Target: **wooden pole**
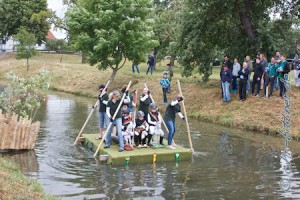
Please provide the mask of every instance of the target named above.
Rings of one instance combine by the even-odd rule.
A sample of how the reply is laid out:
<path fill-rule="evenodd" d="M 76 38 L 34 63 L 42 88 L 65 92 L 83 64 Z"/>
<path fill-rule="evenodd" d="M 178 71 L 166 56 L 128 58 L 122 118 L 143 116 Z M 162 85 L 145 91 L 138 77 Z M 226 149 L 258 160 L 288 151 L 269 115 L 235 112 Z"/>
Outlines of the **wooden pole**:
<path fill-rule="evenodd" d="M 100 143 L 97 148 L 96 152 L 94 153 L 94 157 L 96 157 L 104 140 L 104 139 L 106 136 L 108 132 L 113 124 L 114 123 L 110 122 L 107 128 L 103 137 L 102 138 Z M 116 116 L 120 109 L 126 96 L 126 94 L 124 93 L 122 98 L 118 106 L 116 111 L 115 112 L 113 118 L 112 116 L 113 121 L 116 117 Z M 127 86 L 126 90 L 127 92 L 130 87 L 132 82 L 130 81 L 128 85 Z"/>
<path fill-rule="evenodd" d="M 76 139 L 73 145 L 76 145 L 78 141 L 81 136 L 84 129 L 92 115 L 92 114 L 97 106 L 99 105 L 99 99 L 98 99 L 90 113 L 87 118 L 78 135 L 76 138 Z M 106 90 L 110 82 L 110 80 L 109 80 L 106 85 L 104 89 L 103 88 L 101 95 L 99 96 L 102 96 Z"/>
<path fill-rule="evenodd" d="M 193 148 L 191 136 L 189 124 L 186 110 L 184 101 L 183 99 L 182 103 L 184 114 L 187 128 L 188 136 L 190 147 L 192 151 L 193 153 L 194 151 L 194 149 Z M 181 88 L 180 82 L 181 81 L 177 80 L 178 88 L 181 96 L 183 96 Z"/>
<path fill-rule="evenodd" d="M 160 117 L 165 128 L 168 133 L 169 131 L 166 125 L 164 120 L 161 116 L 160 114 Z M 155 102 L 150 92 L 150 97 L 153 103 L 155 103 Z M 145 89 L 146 87 L 149 91 L 149 88 L 148 88 L 146 83 L 144 83 Z M 173 139 L 172 142 L 175 146 L 176 144 L 174 140 Z"/>
<path fill-rule="evenodd" d="M 268 89 L 268 85 L 266 88 L 266 98 L 270 97 L 269 96 Z"/>

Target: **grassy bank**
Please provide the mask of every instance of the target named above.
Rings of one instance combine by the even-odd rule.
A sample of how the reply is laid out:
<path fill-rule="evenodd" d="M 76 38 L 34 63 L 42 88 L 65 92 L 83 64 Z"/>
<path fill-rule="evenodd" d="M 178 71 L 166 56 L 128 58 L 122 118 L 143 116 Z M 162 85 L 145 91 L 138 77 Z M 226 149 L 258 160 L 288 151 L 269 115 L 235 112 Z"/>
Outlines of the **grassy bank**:
<path fill-rule="evenodd" d="M 57 198 L 55 198 L 45 194 L 43 191 L 42 187 L 38 182 L 34 180 L 30 180 L 24 175 L 22 173 L 16 164 L 13 163 L 4 158 L 0 157 L 0 199 L 5 200 L 22 199 L 49 200 L 53 200 Z"/>
<path fill-rule="evenodd" d="M 284 101 L 278 98 L 264 99 L 256 97 L 250 97 L 244 102 L 240 102 L 237 94 L 232 95 L 232 101 L 228 104 L 223 103 L 220 98 L 221 92 L 219 80 L 219 68 L 214 69 L 211 79 L 208 83 L 199 82 L 200 79 L 199 74 L 189 78 L 181 78 L 179 68 L 174 68 L 175 75 L 172 84 L 172 88 L 173 92 L 169 95 L 169 100 L 176 94 L 177 90 L 176 79 L 180 79 L 182 83 L 183 92 L 186 99 L 186 103 L 188 114 L 192 117 L 230 127 L 244 129 L 262 133 L 275 135 L 281 124 L 281 112 L 283 111 Z M 31 67 L 29 73 L 24 66 L 24 61 L 16 61 L 13 55 L 6 55 L 1 57 L 0 81 L 3 81 L 3 73 L 13 71 L 18 74 L 29 76 L 35 74 L 42 68 L 49 70 L 52 75 L 53 89 L 70 93 L 92 97 L 97 96 L 97 88 L 100 83 L 105 83 L 109 78 L 111 74 L 111 70 L 101 71 L 94 67 L 80 63 L 82 57 L 73 55 L 42 55 L 34 57 L 31 61 Z M 110 85 L 109 90 L 119 89 L 125 84 L 132 80 L 133 84 L 132 88 L 137 89 L 141 91 L 145 82 L 153 93 L 155 101 L 162 102 L 162 92 L 159 83 L 165 63 L 158 63 L 153 77 L 145 75 L 146 69 L 146 64 L 140 64 L 141 71 L 140 75 L 131 73 L 131 63 L 127 62 L 124 67 L 118 73 L 114 83 Z M 291 97 L 292 103 L 293 125 L 292 134 L 295 139 L 300 138 L 300 89 L 292 87 L 292 92 Z M 293 85 L 293 75 L 291 71 L 291 81 Z M 164 105 L 159 104 L 162 110 Z M 278 91 L 275 91 L 275 95 L 278 95 Z M 63 61 L 60 63 L 61 56 Z"/>

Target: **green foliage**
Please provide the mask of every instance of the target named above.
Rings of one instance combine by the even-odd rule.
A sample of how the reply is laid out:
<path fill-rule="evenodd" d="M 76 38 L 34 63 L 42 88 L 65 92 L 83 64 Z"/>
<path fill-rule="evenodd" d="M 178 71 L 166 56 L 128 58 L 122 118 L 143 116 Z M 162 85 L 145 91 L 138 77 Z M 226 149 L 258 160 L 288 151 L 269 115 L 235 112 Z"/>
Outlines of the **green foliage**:
<path fill-rule="evenodd" d="M 183 0 L 170 0 L 166 1 L 155 1 L 154 3 L 155 9 L 154 20 L 155 18 L 154 31 L 156 38 L 160 41 L 160 46 L 156 49 L 157 53 L 156 57 L 158 60 L 162 59 L 166 56 L 171 56 L 175 59 L 177 55 L 178 46 L 177 39 L 180 33 L 180 24 L 182 12 L 182 8 Z"/>
<path fill-rule="evenodd" d="M 184 67 L 184 71 L 183 75 L 190 76 L 195 69 L 204 75 L 204 80 L 207 80 L 211 72 L 210 62 L 214 59 L 218 50 L 221 50 L 232 58 L 237 56 L 242 60 L 247 54 L 254 56 L 258 50 L 266 51 L 267 56 L 274 52 L 275 50 L 280 49 L 284 50 L 289 44 L 285 43 L 290 36 L 291 26 L 298 21 L 299 13 L 298 9 L 299 1 L 292 1 L 288 4 L 283 0 L 278 0 L 274 1 L 270 0 L 261 1 L 251 0 L 238 1 L 234 0 L 214 0 L 210 1 L 202 0 L 186 0 L 184 3 L 181 31 L 179 39 L 180 55 L 180 61 Z M 279 12 L 280 18 L 271 18 L 271 12 Z"/>
<path fill-rule="evenodd" d="M 67 42 L 65 40 L 61 39 L 47 39 L 46 44 L 46 46 L 47 50 L 52 51 L 64 51 L 68 49 Z"/>
<path fill-rule="evenodd" d="M 18 76 L 11 72 L 5 75 L 8 85 L 4 89 L 4 90 L 0 95 L 0 109 L 9 114 L 16 113 L 23 117 L 28 117 L 34 120 L 37 110 L 40 108 L 41 102 L 43 99 L 43 93 L 49 89 L 50 85 L 50 76 L 48 71 L 41 71 L 39 74 L 26 79 Z"/>
<path fill-rule="evenodd" d="M 0 3 L 0 37 L 3 38 L 17 34 L 20 27 L 24 27 L 32 33 L 34 34 L 38 42 L 44 41 L 50 26 L 48 20 L 51 18 L 52 14 L 47 7 L 47 0 L 2 0 Z"/>
<path fill-rule="evenodd" d="M 113 70 L 113 74 L 111 78 L 113 79 L 117 71 L 124 66 L 126 59 L 128 59 L 137 64 L 144 60 L 147 52 L 159 45 L 157 41 L 153 39 L 154 34 L 152 28 L 153 24 L 153 20 L 149 19 L 149 15 L 151 11 L 151 4 L 149 0 L 128 0 L 124 1 L 114 0 L 78 0 L 76 6 L 67 13 L 67 25 L 70 31 L 70 36 L 76 49 L 85 52 L 90 65 L 94 65 L 97 64 L 99 70 L 104 70 L 109 67 Z"/>
<path fill-rule="evenodd" d="M 28 32 L 27 30 L 22 27 L 21 29 L 20 27 L 18 34 L 15 35 L 14 38 L 18 43 L 16 46 L 17 53 L 16 55 L 16 59 L 27 59 L 27 72 L 29 69 L 29 58 L 30 58 L 38 53 L 38 52 L 35 48 L 35 46 L 37 41 L 33 33 Z"/>

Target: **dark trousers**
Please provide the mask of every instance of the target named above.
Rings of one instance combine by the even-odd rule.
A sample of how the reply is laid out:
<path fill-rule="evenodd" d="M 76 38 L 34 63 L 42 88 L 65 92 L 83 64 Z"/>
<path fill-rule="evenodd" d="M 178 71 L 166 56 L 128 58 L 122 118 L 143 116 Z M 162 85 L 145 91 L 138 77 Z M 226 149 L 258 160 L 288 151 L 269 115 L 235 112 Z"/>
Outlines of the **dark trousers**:
<path fill-rule="evenodd" d="M 278 78 L 280 90 L 280 97 L 283 97 L 285 95 L 286 91 L 286 89 L 283 82 Z"/>
<path fill-rule="evenodd" d="M 256 84 L 257 86 L 257 94 L 259 94 L 260 90 L 261 80 L 256 80 L 259 78 L 255 76 L 253 77 L 252 88 L 252 94 L 254 94 L 255 88 Z"/>
<path fill-rule="evenodd" d="M 237 76 L 233 76 L 232 85 L 232 90 L 236 91 L 237 89 Z"/>
<path fill-rule="evenodd" d="M 153 74 L 154 66 L 150 65 L 149 64 L 146 74 L 146 76 L 149 72 L 150 70 L 151 76 Z"/>
<path fill-rule="evenodd" d="M 163 92 L 163 99 L 164 103 L 167 103 L 167 96 L 168 88 L 162 88 Z"/>
<path fill-rule="evenodd" d="M 268 86 L 270 82 L 270 94 L 269 92 L 270 95 L 268 96 L 272 96 L 273 94 L 274 83 L 275 77 L 267 77 L 265 81 L 264 91 L 264 95 L 266 95 L 266 89 Z"/>
<path fill-rule="evenodd" d="M 247 80 L 243 79 L 241 79 L 239 83 L 239 95 L 241 100 L 244 100 L 242 99 L 246 100 L 246 92 Z"/>
<path fill-rule="evenodd" d="M 141 144 L 142 144 L 141 133 L 138 134 L 140 135 L 134 135 L 134 141 L 136 145 L 137 146 Z"/>

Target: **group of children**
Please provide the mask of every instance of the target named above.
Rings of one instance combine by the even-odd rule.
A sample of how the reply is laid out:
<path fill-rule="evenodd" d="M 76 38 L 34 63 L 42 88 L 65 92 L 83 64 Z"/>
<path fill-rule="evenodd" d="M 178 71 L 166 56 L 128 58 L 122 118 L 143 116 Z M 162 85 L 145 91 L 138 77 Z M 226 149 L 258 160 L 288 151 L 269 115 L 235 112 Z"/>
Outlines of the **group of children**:
<path fill-rule="evenodd" d="M 133 109 L 136 105 L 135 98 L 136 92 L 134 91 L 130 95 L 125 86 L 122 91 L 125 96 L 124 101 L 121 102 L 121 94 L 116 90 L 109 95 L 104 91 L 105 86 L 100 84 L 99 90 L 100 94 L 99 96 L 100 106 L 99 110 L 100 114 L 100 136 L 96 139 L 101 139 L 104 134 L 104 128 L 107 128 L 109 121 L 114 124 L 107 130 L 105 141 L 105 148 L 110 148 L 111 142 L 111 135 L 113 127 L 116 126 L 116 132 L 118 137 L 119 149 L 120 153 L 124 150 L 133 150 L 134 145 L 139 148 L 146 147 L 161 148 L 166 146 L 163 144 L 164 134 L 161 124 L 162 124 L 162 117 L 156 104 L 152 100 L 148 88 L 144 88 L 140 100 L 138 111 L 134 114 Z M 167 111 L 175 113 L 171 120 L 175 127 L 175 114 L 178 113 L 181 118 L 184 119 L 183 115 L 180 112 L 180 107 L 179 103 L 184 98 L 180 96 L 168 106 Z M 173 140 L 175 128 L 170 126 L 169 128 L 168 143 L 168 148 L 174 149 L 176 148 L 169 143 L 169 140 Z M 117 108 L 120 103 L 122 103 L 121 109 L 117 113 Z"/>

